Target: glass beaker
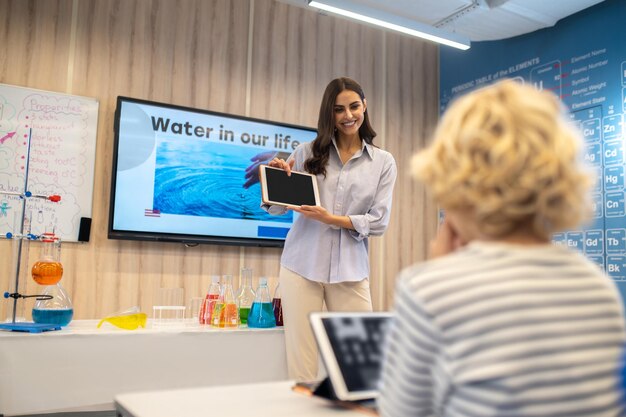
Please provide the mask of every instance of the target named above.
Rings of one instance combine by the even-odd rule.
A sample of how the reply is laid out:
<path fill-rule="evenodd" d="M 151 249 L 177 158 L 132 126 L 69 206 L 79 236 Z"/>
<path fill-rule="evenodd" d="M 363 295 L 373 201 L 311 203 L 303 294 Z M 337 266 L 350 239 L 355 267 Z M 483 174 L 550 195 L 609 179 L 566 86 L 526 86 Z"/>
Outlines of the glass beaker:
<path fill-rule="evenodd" d="M 255 302 L 252 305 L 250 313 L 248 317 L 248 327 L 253 328 L 268 328 L 275 327 L 276 324 L 272 302 L 267 284 L 267 278 L 261 277 L 259 281 L 259 286 L 256 292 Z"/>
<path fill-rule="evenodd" d="M 60 261 L 60 239 L 52 233 L 45 233 L 40 236 L 41 244 L 41 249 L 39 258 L 33 265 L 31 272 L 33 279 L 40 285 L 52 285 L 56 284 L 61 280 L 63 273 L 63 267 Z"/>
<path fill-rule="evenodd" d="M 239 313 L 237 303 L 232 285 L 232 275 L 224 275 L 220 295 L 214 307 L 211 319 L 211 326 L 219 328 L 237 328 L 239 325 Z"/>
<path fill-rule="evenodd" d="M 241 268 L 240 279 L 241 285 L 237 297 L 240 319 L 240 323 L 243 325 L 247 325 L 247 319 L 252 305 L 256 296 L 254 291 L 252 288 L 252 269 L 243 267 L 245 268 Z"/>
<path fill-rule="evenodd" d="M 273 310 L 276 323 L 277 326 L 283 326 L 283 318 L 282 301 L 279 284 L 277 284 L 272 301 Z"/>
<path fill-rule="evenodd" d="M 41 297 L 45 297 L 45 299 L 37 299 L 32 311 L 32 318 L 35 323 L 52 324 L 63 326 L 67 326 L 71 321 L 73 317 L 73 306 L 69 296 L 59 282 L 57 284 L 44 287 Z"/>
<path fill-rule="evenodd" d="M 158 290 L 156 302 L 153 306 L 153 315 L 152 328 L 175 327 L 184 325 L 184 320 L 186 308 L 184 304 L 184 289 L 179 287 L 175 288 L 161 288 Z"/>

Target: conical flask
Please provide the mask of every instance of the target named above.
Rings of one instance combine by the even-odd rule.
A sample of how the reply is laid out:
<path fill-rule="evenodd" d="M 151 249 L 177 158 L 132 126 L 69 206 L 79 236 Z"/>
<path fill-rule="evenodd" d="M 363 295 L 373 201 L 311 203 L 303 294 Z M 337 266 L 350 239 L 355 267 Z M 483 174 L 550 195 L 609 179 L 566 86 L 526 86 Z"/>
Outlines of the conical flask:
<path fill-rule="evenodd" d="M 55 324 L 62 326 L 67 326 L 71 321 L 73 317 L 73 306 L 69 296 L 59 282 L 57 284 L 44 287 L 41 297 L 47 299 L 38 299 L 35 304 L 32 311 L 32 318 L 35 323 Z"/>
<path fill-rule="evenodd" d="M 216 303 L 219 297 L 221 291 L 220 278 L 217 274 L 212 276 L 212 281 L 209 287 L 203 304 L 202 305 L 199 315 L 199 324 L 211 324 L 211 320 L 213 311 Z"/>
<path fill-rule="evenodd" d="M 241 285 L 238 293 L 237 300 L 239 309 L 240 321 L 241 325 L 246 325 L 248 316 L 256 295 L 252 287 L 252 269 L 243 267 L 245 268 L 241 268 L 240 278 Z"/>
<path fill-rule="evenodd" d="M 256 292 L 256 296 L 248 317 L 248 327 L 253 328 L 268 328 L 275 327 L 276 323 L 269 290 L 267 283 L 267 278 L 261 277 L 259 281 L 259 286 Z"/>
<path fill-rule="evenodd" d="M 283 326 L 283 318 L 282 301 L 279 283 L 275 289 L 274 295 L 272 301 L 273 310 L 276 323 L 277 326 Z"/>
<path fill-rule="evenodd" d="M 219 328 L 237 328 L 239 324 L 239 313 L 235 296 L 232 284 L 232 275 L 224 275 L 220 295 L 214 307 L 211 319 L 211 326 Z"/>

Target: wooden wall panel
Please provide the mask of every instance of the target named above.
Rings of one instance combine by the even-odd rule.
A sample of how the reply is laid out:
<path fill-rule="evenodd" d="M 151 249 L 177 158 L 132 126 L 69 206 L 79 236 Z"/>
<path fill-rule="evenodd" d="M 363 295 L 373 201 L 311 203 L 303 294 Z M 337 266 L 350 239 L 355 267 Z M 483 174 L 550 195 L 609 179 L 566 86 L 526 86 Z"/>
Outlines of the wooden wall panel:
<path fill-rule="evenodd" d="M 391 35 L 370 27 L 269 0 L 0 0 L 0 41 L 7 53 L 0 55 L 0 82 L 94 97 L 100 101 L 97 141 L 91 241 L 83 244 L 65 243 L 62 258 L 66 271 L 62 282 L 73 298 L 76 319 L 96 318 L 136 304 L 149 313 L 160 287 L 184 287 L 186 299 L 204 294 L 213 274 L 237 274 L 241 266 L 253 267 L 255 284 L 259 276 L 270 276 L 273 288 L 279 269 L 280 249 L 208 245 L 186 247 L 181 244 L 108 240 L 107 235 L 113 144 L 113 121 L 117 95 L 126 96 L 315 127 L 323 89 L 332 78 L 345 75 L 357 79 L 365 89 L 372 123 L 379 134 L 376 143 L 394 154 L 400 169 L 391 227 L 384 237 L 371 240 L 373 298 L 377 309 L 387 308 L 395 277 L 400 268 L 423 257 L 426 239 L 431 232 L 437 215 L 420 190 L 403 172 L 410 154 L 423 145 L 423 135 L 437 119 L 437 47 L 406 37 Z M 10 242 L 0 240 L 0 290 L 9 289 L 11 255 Z M 28 292 L 37 291 L 37 286 L 27 278 Z M 7 303 L 1 302 L 0 319 L 5 316 Z M 31 262 L 38 256 L 31 250 Z"/>
<path fill-rule="evenodd" d="M 0 44 L 3 48 L 3 52 L 0 56 L 0 83 L 65 92 L 67 81 L 72 0 L 44 1 L 0 1 Z M 13 245 L 11 241 L 0 240 L 0 294 L 13 288 L 14 276 L 12 272 L 13 256 Z M 7 302 L 0 297 L 0 321 L 5 319 Z M 38 286 L 30 278 L 21 282 L 26 291 Z M 32 309 L 33 301 L 22 303 L 26 311 Z M 32 251 L 31 260 L 37 252 Z M 24 257 L 28 258 L 29 253 L 25 253 Z"/>
<path fill-rule="evenodd" d="M 403 36 L 387 34 L 387 64 L 389 71 L 386 82 L 387 88 L 387 114 L 388 150 L 395 156 L 399 172 L 394 197 L 394 203 L 391 224 L 386 236 L 385 255 L 385 308 L 391 305 L 396 274 L 404 268 L 427 257 L 428 245 L 436 230 L 436 207 L 425 193 L 423 186 L 410 179 L 410 161 L 413 154 L 424 147 L 433 131 L 437 120 L 438 86 L 438 69 L 437 48 L 431 44 L 413 41 Z"/>

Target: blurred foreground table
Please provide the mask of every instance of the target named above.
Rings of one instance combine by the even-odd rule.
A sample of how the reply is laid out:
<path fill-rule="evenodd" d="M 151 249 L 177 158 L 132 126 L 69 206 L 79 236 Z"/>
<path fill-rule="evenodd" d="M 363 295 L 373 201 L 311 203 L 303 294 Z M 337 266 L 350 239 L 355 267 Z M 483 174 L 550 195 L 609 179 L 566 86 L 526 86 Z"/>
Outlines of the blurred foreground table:
<path fill-rule="evenodd" d="M 130 392 L 286 380 L 287 376 L 283 328 L 260 329 L 219 330 L 190 325 L 164 329 L 121 330 L 107 324 L 97 330 L 97 320 L 77 320 L 63 330 L 36 334 L 0 331 L 0 413 L 6 416 L 52 412 L 114 410 L 113 397 L 118 394 Z"/>
<path fill-rule="evenodd" d="M 200 417 L 221 416 L 266 417 L 364 417 L 364 413 L 337 406 L 329 401 L 318 397 L 310 397 L 292 391 L 293 381 L 261 383 L 220 387 L 214 387 L 122 394 L 115 397 L 115 404 L 119 417 Z"/>

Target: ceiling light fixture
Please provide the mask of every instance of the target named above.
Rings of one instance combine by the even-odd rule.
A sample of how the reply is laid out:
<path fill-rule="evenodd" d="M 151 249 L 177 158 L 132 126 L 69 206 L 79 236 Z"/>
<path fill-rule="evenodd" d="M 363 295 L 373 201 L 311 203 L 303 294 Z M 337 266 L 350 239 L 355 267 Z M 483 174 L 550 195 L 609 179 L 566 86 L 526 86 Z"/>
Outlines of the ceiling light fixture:
<path fill-rule="evenodd" d="M 425 39 L 460 49 L 465 50 L 470 49 L 470 41 L 464 37 L 454 33 L 450 33 L 434 27 L 406 18 L 382 11 L 373 9 L 350 1 L 342 0 L 308 0 L 308 5 L 312 7 L 332 13 L 361 21 L 413 36 Z"/>

